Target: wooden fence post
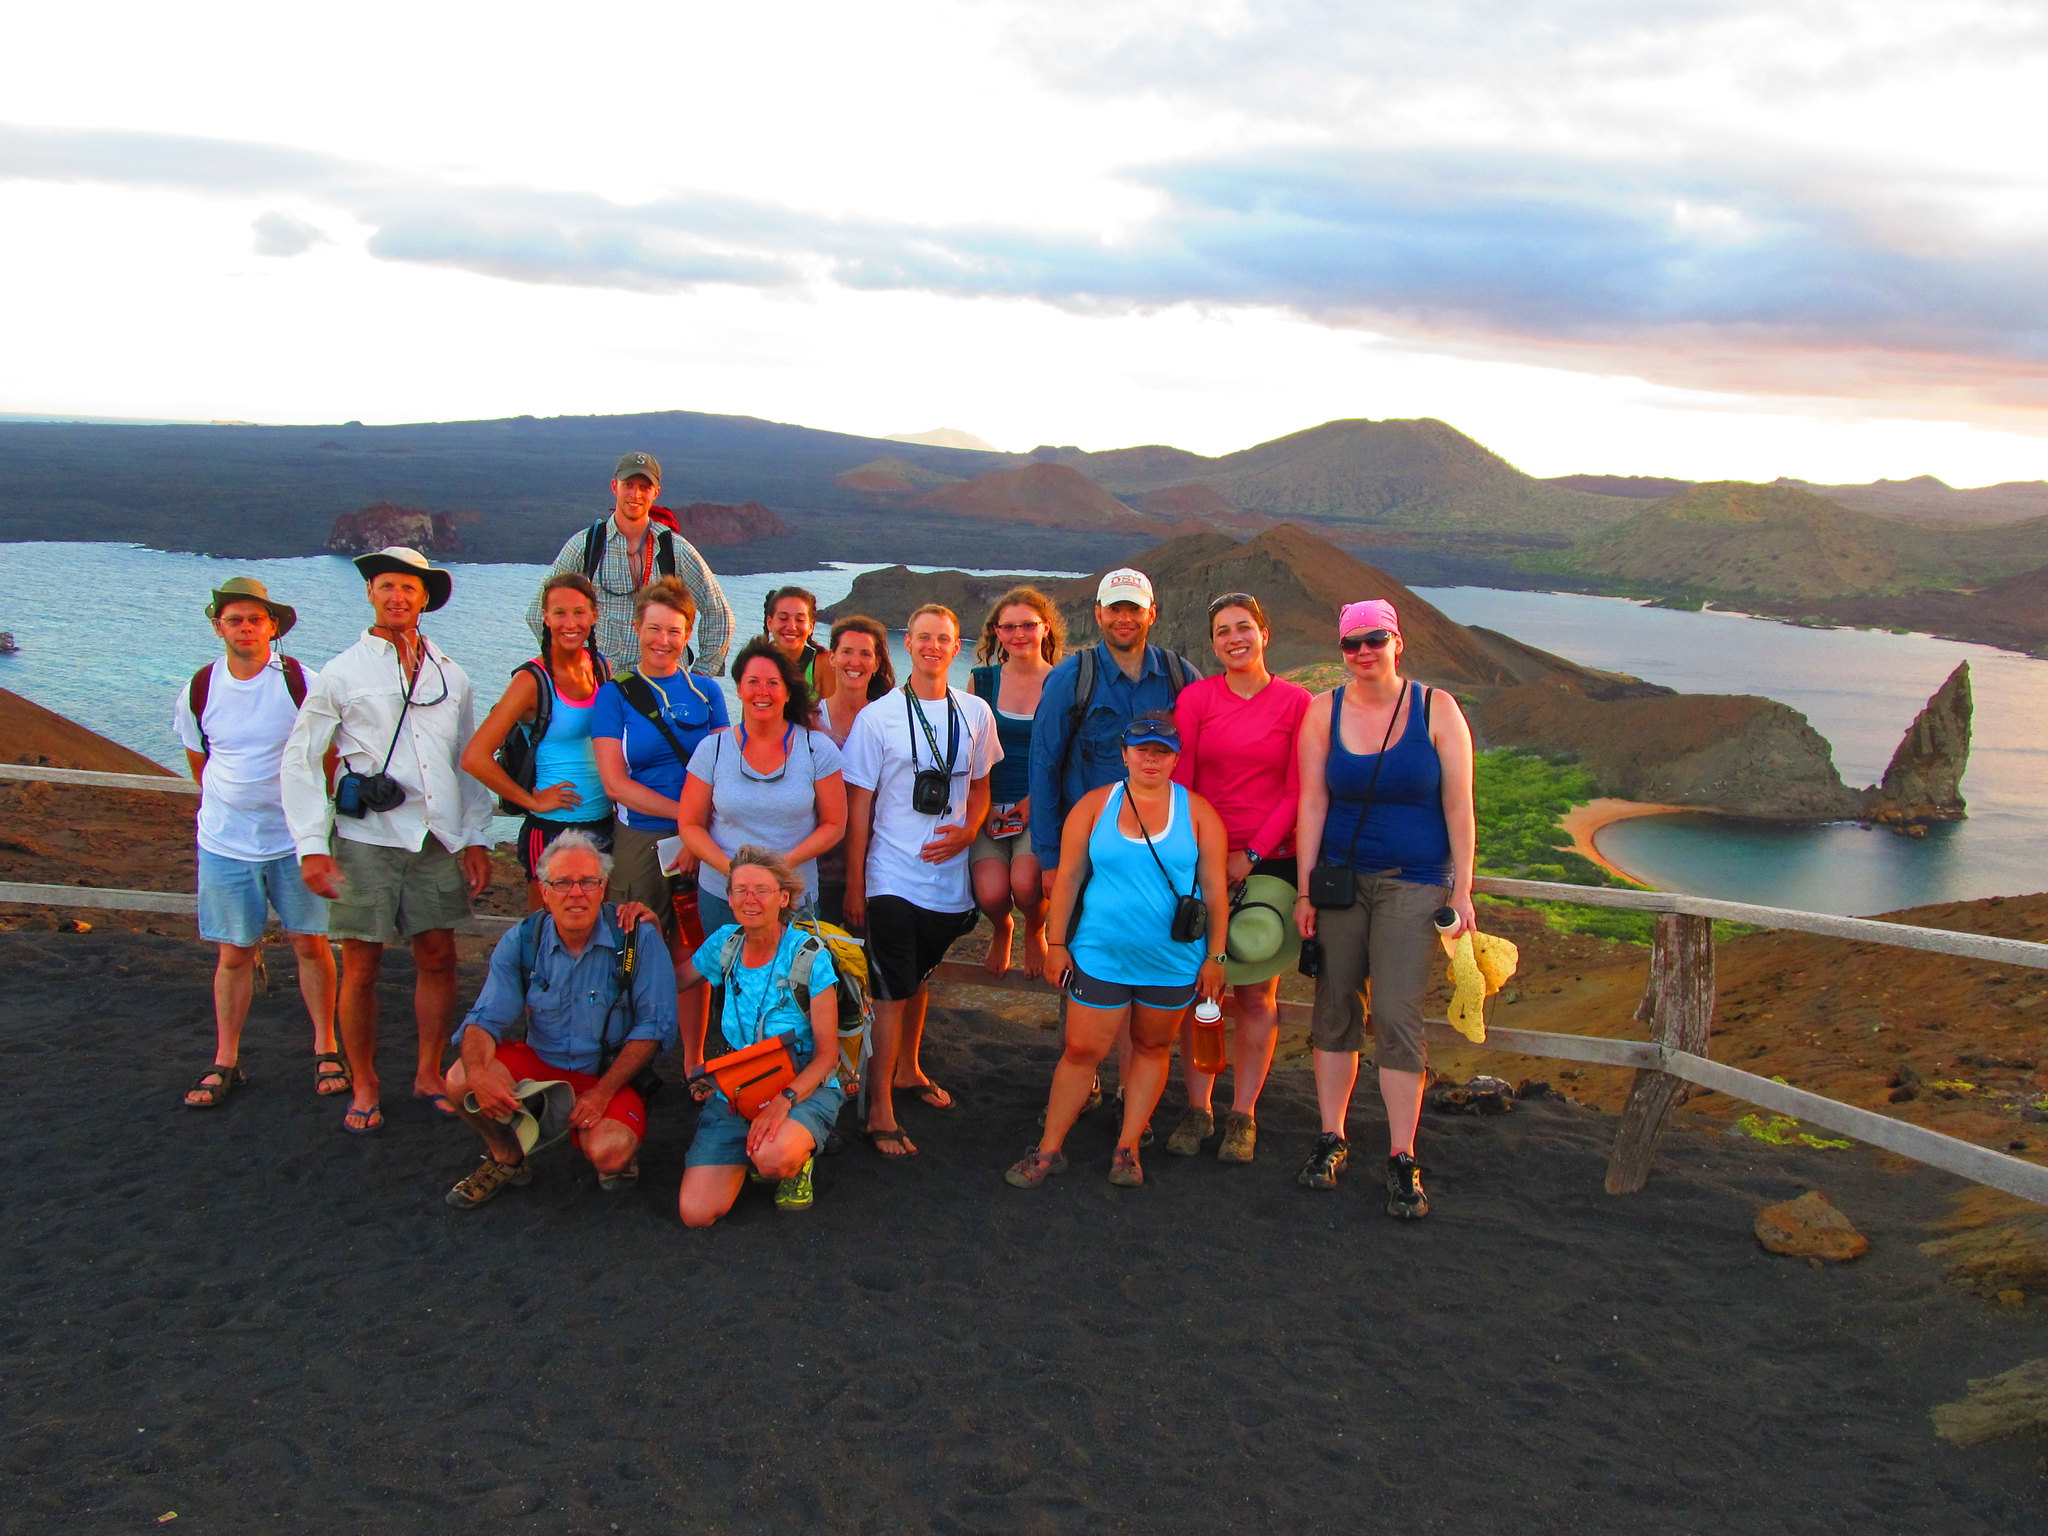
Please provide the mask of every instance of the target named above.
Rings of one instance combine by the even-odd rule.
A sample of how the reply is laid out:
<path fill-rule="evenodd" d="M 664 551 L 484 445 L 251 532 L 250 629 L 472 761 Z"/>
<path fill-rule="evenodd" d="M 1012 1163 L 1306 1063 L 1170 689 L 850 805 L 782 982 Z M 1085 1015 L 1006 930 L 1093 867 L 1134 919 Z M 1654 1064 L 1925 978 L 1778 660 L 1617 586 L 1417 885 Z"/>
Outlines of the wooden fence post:
<path fill-rule="evenodd" d="M 1654 1044 L 1703 1056 L 1707 1053 L 1715 1004 L 1715 972 L 1711 919 L 1691 915 L 1659 914 L 1656 924 L 1649 986 L 1646 995 Z M 1633 1193 L 1643 1189 L 1666 1119 L 1685 1093 L 1685 1080 L 1662 1071 L 1638 1070 L 1610 1157 L 1605 1184 L 1609 1194 Z"/>

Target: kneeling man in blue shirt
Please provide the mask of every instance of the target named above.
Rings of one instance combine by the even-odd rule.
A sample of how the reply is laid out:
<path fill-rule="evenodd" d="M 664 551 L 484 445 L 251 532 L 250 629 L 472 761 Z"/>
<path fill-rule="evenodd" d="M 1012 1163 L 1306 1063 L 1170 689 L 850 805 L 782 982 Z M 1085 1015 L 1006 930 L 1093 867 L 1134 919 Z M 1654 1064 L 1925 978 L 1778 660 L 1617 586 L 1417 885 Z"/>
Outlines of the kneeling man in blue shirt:
<path fill-rule="evenodd" d="M 659 941 L 626 945 L 625 931 L 645 909 L 608 913 L 603 902 L 612 860 L 584 833 L 570 831 L 550 843 L 536 870 L 545 908 L 504 933 L 493 951 L 486 981 L 459 1034 L 461 1058 L 448 1072 L 449 1098 L 488 1148 L 481 1165 L 448 1192 L 447 1203 L 460 1209 L 480 1206 L 508 1185 L 525 1185 L 532 1176 L 510 1119 L 522 1106 L 515 1091 L 520 1082 L 566 1081 L 576 1094 L 569 1120 L 571 1140 L 593 1164 L 603 1188 L 616 1189 L 638 1178 L 637 1151 L 646 1130 L 646 1103 L 631 1083 L 637 1074 L 678 1039 L 674 974 L 667 948 Z M 525 1019 L 526 1040 L 508 1042 L 502 1036 Z"/>

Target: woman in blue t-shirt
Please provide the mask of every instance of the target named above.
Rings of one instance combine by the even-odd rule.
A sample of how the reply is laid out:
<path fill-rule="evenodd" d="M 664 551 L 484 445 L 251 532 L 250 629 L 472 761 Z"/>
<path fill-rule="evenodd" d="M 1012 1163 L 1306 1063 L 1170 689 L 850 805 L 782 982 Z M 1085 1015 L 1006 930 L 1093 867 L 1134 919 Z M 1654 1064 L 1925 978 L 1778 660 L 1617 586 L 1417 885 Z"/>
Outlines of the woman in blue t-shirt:
<path fill-rule="evenodd" d="M 1028 833 L 1028 773 L 1033 723 L 1046 679 L 1060 658 L 1065 627 L 1057 607 L 1043 594 L 1030 587 L 1016 587 L 997 600 L 986 619 L 971 677 L 973 691 L 993 709 L 1003 755 L 991 775 L 991 811 L 971 847 L 970 862 L 976 902 L 990 921 L 992 933 L 984 964 L 990 975 L 1003 976 L 1010 964 L 1016 912 L 1025 920 L 1025 975 L 1043 975 L 1047 961 L 1046 908 L 1039 862 L 1031 849 Z"/>
<path fill-rule="evenodd" d="M 678 836 L 679 801 L 690 757 L 699 741 L 729 722 L 723 694 L 715 684 L 682 669 L 696 617 L 695 601 L 679 577 L 660 577 L 642 589 L 635 600 L 635 628 L 641 656 L 635 669 L 611 680 L 597 693 L 591 735 L 602 786 L 614 803 L 612 900 L 644 902 L 654 913 L 673 955 L 679 963 L 683 953 L 670 876 L 663 867 L 658 848 L 661 839 Z M 679 985 L 680 1028 L 686 1070 L 700 1064 L 704 1028 L 702 999 L 682 999 Z M 696 859 L 685 850 L 674 867 L 679 874 L 693 873 Z"/>
<path fill-rule="evenodd" d="M 718 1054 L 744 1049 L 774 1035 L 783 1037 L 796 1069 L 794 1079 L 748 1121 L 721 1095 L 705 1099 L 686 1161 L 678 1202 L 682 1221 L 692 1227 L 708 1227 L 732 1208 L 750 1171 L 777 1182 L 776 1204 L 783 1209 L 806 1209 L 812 1202 L 812 1163 L 845 1101 L 836 1073 L 839 1063 L 836 973 L 829 949 L 819 947 L 810 964 L 807 1007 L 794 990 L 791 969 L 808 936 L 789 919 L 804 890 L 803 881 L 771 850 L 745 845 L 732 854 L 726 891 L 736 922 L 716 929 L 677 970 L 685 985 L 707 982 L 721 993 Z"/>

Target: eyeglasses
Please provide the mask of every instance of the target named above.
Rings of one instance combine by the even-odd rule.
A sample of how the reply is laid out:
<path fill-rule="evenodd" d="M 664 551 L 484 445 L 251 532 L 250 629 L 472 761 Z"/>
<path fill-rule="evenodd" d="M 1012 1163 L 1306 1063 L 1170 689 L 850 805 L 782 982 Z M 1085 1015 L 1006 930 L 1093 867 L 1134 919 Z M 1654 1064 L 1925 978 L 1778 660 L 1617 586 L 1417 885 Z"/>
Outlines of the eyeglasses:
<path fill-rule="evenodd" d="M 549 889 L 561 893 L 577 893 L 594 894 L 603 889 L 607 882 L 604 877 L 572 877 L 550 879 L 540 882 Z"/>
<path fill-rule="evenodd" d="M 1008 623 L 999 623 L 994 626 L 998 633 L 1028 633 L 1043 629 L 1043 621 L 1033 620 L 1024 622 Z"/>
<path fill-rule="evenodd" d="M 1347 654 L 1355 653 L 1362 648 L 1376 650 L 1385 648 L 1394 637 L 1393 632 L 1383 628 L 1378 628 L 1359 634 L 1347 634 L 1340 639 L 1340 648 Z"/>

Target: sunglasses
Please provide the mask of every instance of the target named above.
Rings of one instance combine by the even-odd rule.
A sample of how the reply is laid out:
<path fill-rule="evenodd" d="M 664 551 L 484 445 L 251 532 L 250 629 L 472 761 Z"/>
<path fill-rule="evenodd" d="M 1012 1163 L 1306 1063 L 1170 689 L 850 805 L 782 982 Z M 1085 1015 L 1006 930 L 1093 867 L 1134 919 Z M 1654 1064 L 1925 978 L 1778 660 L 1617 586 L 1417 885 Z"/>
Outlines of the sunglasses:
<path fill-rule="evenodd" d="M 1394 632 L 1383 628 L 1376 628 L 1359 634 L 1348 634 L 1340 638 L 1340 647 L 1347 655 L 1363 649 L 1379 650 L 1386 647 L 1394 637 Z"/>
<path fill-rule="evenodd" d="M 1225 608 L 1234 606 L 1243 607 L 1255 615 L 1262 611 L 1258 608 L 1256 598 L 1247 593 L 1239 592 L 1224 593 L 1212 600 L 1208 607 L 1208 617 L 1213 620 Z"/>

